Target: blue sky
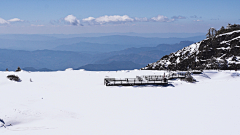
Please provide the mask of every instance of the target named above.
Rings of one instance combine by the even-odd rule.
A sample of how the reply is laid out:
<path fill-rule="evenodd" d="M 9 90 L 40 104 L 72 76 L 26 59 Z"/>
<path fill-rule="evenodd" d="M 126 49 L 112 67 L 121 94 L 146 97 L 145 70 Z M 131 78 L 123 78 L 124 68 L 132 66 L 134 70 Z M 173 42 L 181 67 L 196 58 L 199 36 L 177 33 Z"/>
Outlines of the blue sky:
<path fill-rule="evenodd" d="M 196 1 L 192 0 L 117 0 L 20 0 L 1 0 L 0 5 L 0 33 L 5 34 L 10 34 L 14 33 L 19 34 L 69 34 L 92 33 L 105 33 L 118 32 L 123 33 L 127 32 L 146 33 L 195 33 L 199 32 L 204 33 L 211 27 L 220 28 L 221 26 L 225 26 L 229 23 L 240 23 L 240 0 L 234 0 L 230 1 L 224 0 L 201 0 Z"/>

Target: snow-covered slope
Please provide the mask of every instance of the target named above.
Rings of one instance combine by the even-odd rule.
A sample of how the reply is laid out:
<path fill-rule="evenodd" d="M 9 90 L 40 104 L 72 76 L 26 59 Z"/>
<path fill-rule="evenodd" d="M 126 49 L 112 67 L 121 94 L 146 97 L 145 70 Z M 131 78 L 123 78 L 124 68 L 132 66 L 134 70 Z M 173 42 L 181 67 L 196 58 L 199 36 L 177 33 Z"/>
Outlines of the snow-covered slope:
<path fill-rule="evenodd" d="M 12 124 L 12 126 L 4 127 L 0 127 L 0 135 L 35 135 L 52 134 L 73 135 L 78 134 L 91 135 L 130 135 L 134 134 L 141 135 L 152 134 L 150 135 L 169 134 L 199 135 L 206 134 L 213 135 L 240 134 L 240 116 L 240 92 L 238 88 L 238 83 L 240 80 L 239 72 L 231 71 L 204 71 L 203 74 L 192 76 L 199 82 L 193 83 L 189 83 L 174 79 L 168 87 L 155 86 L 127 87 L 105 87 L 103 80 L 106 77 L 115 77 L 119 78 L 134 77 L 138 75 L 154 75 L 163 74 L 163 71 L 144 70 L 101 72 L 94 72 L 77 70 L 66 70 L 68 71 L 50 72 L 0 72 L 0 118 L 4 120 L 6 124 Z M 18 75 L 22 81 L 20 82 L 14 82 L 7 79 L 6 76 L 12 74 Z"/>
<path fill-rule="evenodd" d="M 207 39 L 204 40 L 186 47 L 178 51 L 165 56 L 155 63 L 149 64 L 144 68 L 142 69 L 165 69 L 178 70 L 199 69 L 240 69 L 240 30 L 237 30 L 230 32 L 216 36 L 213 40 Z"/>

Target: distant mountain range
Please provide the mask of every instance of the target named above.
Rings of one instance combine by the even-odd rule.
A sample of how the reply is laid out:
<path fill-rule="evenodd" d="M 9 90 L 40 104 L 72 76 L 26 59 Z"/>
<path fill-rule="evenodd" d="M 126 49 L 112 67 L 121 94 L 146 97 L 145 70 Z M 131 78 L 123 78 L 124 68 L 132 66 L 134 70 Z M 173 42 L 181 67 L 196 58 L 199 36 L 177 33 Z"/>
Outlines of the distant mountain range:
<path fill-rule="evenodd" d="M 131 61 L 138 64 L 145 65 L 149 63 L 153 62 L 157 60 L 163 56 L 170 53 L 178 50 L 193 43 L 195 43 L 191 41 L 182 41 L 179 43 L 170 45 L 168 44 L 162 44 L 158 45 L 155 47 L 147 47 L 131 48 L 125 49 L 121 51 L 116 51 L 108 53 L 104 53 L 105 57 L 107 56 L 107 58 L 102 59 L 95 62 L 97 64 L 105 63 L 105 64 L 110 62 L 113 61 Z"/>
<path fill-rule="evenodd" d="M 46 68 L 53 70 L 64 70 L 67 68 L 76 68 L 82 65 L 86 64 L 91 63 L 92 58 L 91 60 L 92 55 L 78 52 L 57 51 L 47 50 L 30 51 L 14 50 L 0 49 L 0 70 L 4 70 L 7 68 L 10 70 L 15 70 L 18 66 L 22 68 L 27 67 L 32 67 L 37 69 Z"/>
<path fill-rule="evenodd" d="M 180 48 L 184 47 L 193 43 L 194 42 L 188 41 L 183 41 L 179 43 L 171 45 L 163 44 L 159 45 L 155 47 L 149 47 L 131 48 L 120 51 L 112 52 L 108 53 L 104 53 L 104 57 L 109 56 L 106 58 L 95 62 L 95 64 L 90 64 L 77 68 L 78 69 L 84 69 L 92 71 L 103 71 L 114 70 L 127 69 L 125 70 L 139 69 L 144 66 L 145 66 L 149 63 L 153 62 L 157 60 L 163 56 L 171 52 L 176 51 Z"/>
<path fill-rule="evenodd" d="M 126 49 L 127 48 L 132 46 L 130 45 L 125 45 L 109 44 L 103 44 L 95 43 L 83 42 L 79 42 L 79 43 L 68 45 L 61 45 L 54 48 L 52 48 L 52 50 L 65 51 L 83 52 L 92 53 L 101 53 L 115 51 Z"/>
<path fill-rule="evenodd" d="M 15 70 L 19 66 L 28 71 L 43 71 L 42 68 L 48 68 L 44 71 L 55 70 L 64 70 L 67 68 L 77 68 L 81 67 L 82 69 L 86 68 L 89 70 L 93 69 L 96 70 L 98 66 L 101 71 L 105 65 L 100 64 L 108 64 L 112 62 L 120 61 L 119 65 L 124 69 L 131 69 L 140 68 L 150 63 L 155 61 L 170 52 L 176 51 L 178 48 L 192 44 L 194 42 L 188 41 L 183 41 L 179 43 L 171 45 L 161 44 L 155 47 L 151 47 L 129 48 L 124 50 L 111 52 L 107 53 L 96 53 L 92 54 L 80 52 L 66 51 L 41 50 L 35 51 L 12 50 L 6 49 L 0 49 L 0 70 L 4 70 L 7 68 L 10 70 Z M 113 67 L 110 67 L 111 64 L 106 66 L 113 70 L 115 65 L 115 71 L 120 68 L 116 68 L 116 63 L 114 63 Z M 128 65 L 124 64 L 121 65 L 120 63 L 123 63 L 123 61 L 133 62 Z M 127 67 L 123 68 L 124 65 Z"/>
<path fill-rule="evenodd" d="M 199 36 L 184 38 L 149 38 L 134 36 L 116 35 L 96 37 L 84 37 L 62 38 L 57 38 L 52 35 L 0 35 L 0 49 L 5 49 L 24 50 L 31 51 L 38 50 L 42 50 L 46 49 L 51 50 L 70 51 L 83 52 L 106 52 L 117 51 L 125 49 L 132 47 L 153 47 L 159 44 L 173 44 L 178 43 L 181 41 L 192 41 L 196 42 L 200 41 L 205 38 L 203 37 L 205 36 Z"/>
<path fill-rule="evenodd" d="M 10 70 L 15 70 L 19 66 L 24 69 L 28 71 L 42 71 L 42 68 L 47 68 L 46 71 L 51 70 L 64 70 L 67 68 L 78 68 L 88 64 L 92 64 L 87 66 L 91 70 L 90 66 L 99 67 L 93 64 L 106 64 L 110 63 L 114 61 L 129 61 L 133 63 L 131 68 L 125 64 L 129 69 L 134 69 L 138 67 L 140 68 L 143 66 L 155 61 L 170 52 L 175 51 L 182 46 L 186 46 L 194 42 L 188 41 L 184 41 L 177 44 L 170 45 L 164 44 L 159 45 L 155 47 L 149 47 L 131 48 L 123 50 L 106 53 L 99 53 L 91 54 L 78 52 L 68 51 L 58 51 L 48 50 L 28 51 L 18 50 L 0 49 L 0 70 L 4 70 L 7 68 Z M 26 68 L 30 66 L 32 68 Z M 99 70 L 103 70 L 100 67 Z M 97 70 L 96 68 L 93 70 Z"/>
<path fill-rule="evenodd" d="M 88 64 L 75 69 L 75 70 L 84 69 L 90 71 L 111 71 L 124 70 L 128 70 L 139 69 L 145 65 L 143 65 L 137 64 L 131 61 L 113 61 L 107 64 Z"/>
<path fill-rule="evenodd" d="M 50 36 L 60 38 L 65 38 L 82 37 L 99 37 L 103 36 L 120 35 L 131 36 L 146 37 L 150 37 L 167 38 L 173 37 L 184 38 L 199 36 L 202 36 L 206 34 L 204 33 L 136 33 L 132 32 L 126 33 L 119 33 L 115 32 L 117 33 L 91 33 L 75 34 L 67 34 L 69 35 L 61 34 L 53 34 L 47 35 L 46 33 L 46 36 Z"/>
<path fill-rule="evenodd" d="M 21 70 L 28 71 L 38 71 L 42 72 L 40 71 L 44 72 L 49 71 L 54 71 L 46 68 L 36 69 L 32 67 L 25 67 Z"/>
<path fill-rule="evenodd" d="M 120 69 L 116 67 L 121 67 L 124 69 L 131 69 L 140 68 L 143 66 L 153 62 L 157 60 L 163 56 L 171 52 L 176 51 L 181 48 L 187 46 L 191 44 L 196 40 L 201 39 L 201 37 L 181 38 L 149 38 L 129 36 L 120 35 L 116 35 L 97 37 L 85 37 L 63 38 L 56 37 L 48 35 L 0 35 L 0 56 L 0 70 L 4 70 L 7 68 L 10 70 L 15 70 L 19 66 L 24 69 L 28 71 L 35 71 L 64 70 L 67 68 L 86 68 L 96 70 L 105 70 L 102 68 L 108 64 L 109 69 L 114 70 L 114 66 L 110 67 L 109 63 L 114 62 L 114 65 L 117 65 L 116 61 L 120 61 L 119 62 L 120 66 L 115 66 L 115 70 Z M 193 39 L 193 41 L 184 41 L 184 39 Z M 124 64 L 120 64 L 126 62 L 131 62 L 133 63 Z M 167 43 L 174 43 L 172 44 L 165 44 Z M 95 68 L 99 66 L 99 69 Z M 125 64 L 126 68 L 123 67 Z M 2 49 L 7 48 L 9 49 Z"/>

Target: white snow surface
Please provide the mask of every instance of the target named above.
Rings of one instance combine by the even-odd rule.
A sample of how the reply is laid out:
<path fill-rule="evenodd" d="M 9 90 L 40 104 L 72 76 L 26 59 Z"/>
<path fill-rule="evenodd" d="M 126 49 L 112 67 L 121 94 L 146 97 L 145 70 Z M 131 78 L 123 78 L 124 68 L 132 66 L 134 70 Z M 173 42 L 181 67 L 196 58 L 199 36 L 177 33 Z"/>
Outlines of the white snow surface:
<path fill-rule="evenodd" d="M 162 75 L 164 71 L 139 70 L 125 71 L 110 71 L 94 72 L 79 70 L 65 70 L 67 71 L 49 72 L 28 72 L 24 71 L 18 72 L 0 72 L 0 118 L 4 120 L 6 124 L 12 124 L 12 126 L 4 127 L 0 127 L 0 135 L 56 135 L 134 135 L 179 135 L 217 135 L 240 134 L 240 88 L 239 90 L 240 75 L 240 71 L 206 71 L 202 74 L 192 76 L 198 81 L 195 83 L 188 83 L 183 81 L 177 80 L 170 81 L 171 85 L 166 87 L 160 86 L 143 86 L 139 87 L 135 86 L 120 87 L 116 86 L 104 86 L 104 77 L 131 78 L 142 75 Z M 22 81 L 16 82 L 8 80 L 5 76 L 13 74 L 18 75 Z"/>

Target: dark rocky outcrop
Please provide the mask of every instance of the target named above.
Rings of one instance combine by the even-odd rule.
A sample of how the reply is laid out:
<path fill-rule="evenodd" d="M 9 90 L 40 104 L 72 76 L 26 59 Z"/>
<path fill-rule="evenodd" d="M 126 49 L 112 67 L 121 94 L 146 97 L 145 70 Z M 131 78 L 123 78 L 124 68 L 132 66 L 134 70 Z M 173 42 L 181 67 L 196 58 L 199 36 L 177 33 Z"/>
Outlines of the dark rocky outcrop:
<path fill-rule="evenodd" d="M 15 72 L 20 72 L 22 70 L 20 69 L 22 68 L 18 67 Z"/>
<path fill-rule="evenodd" d="M 18 76 L 14 75 L 8 75 L 7 78 L 12 81 L 20 82 L 21 80 Z"/>

